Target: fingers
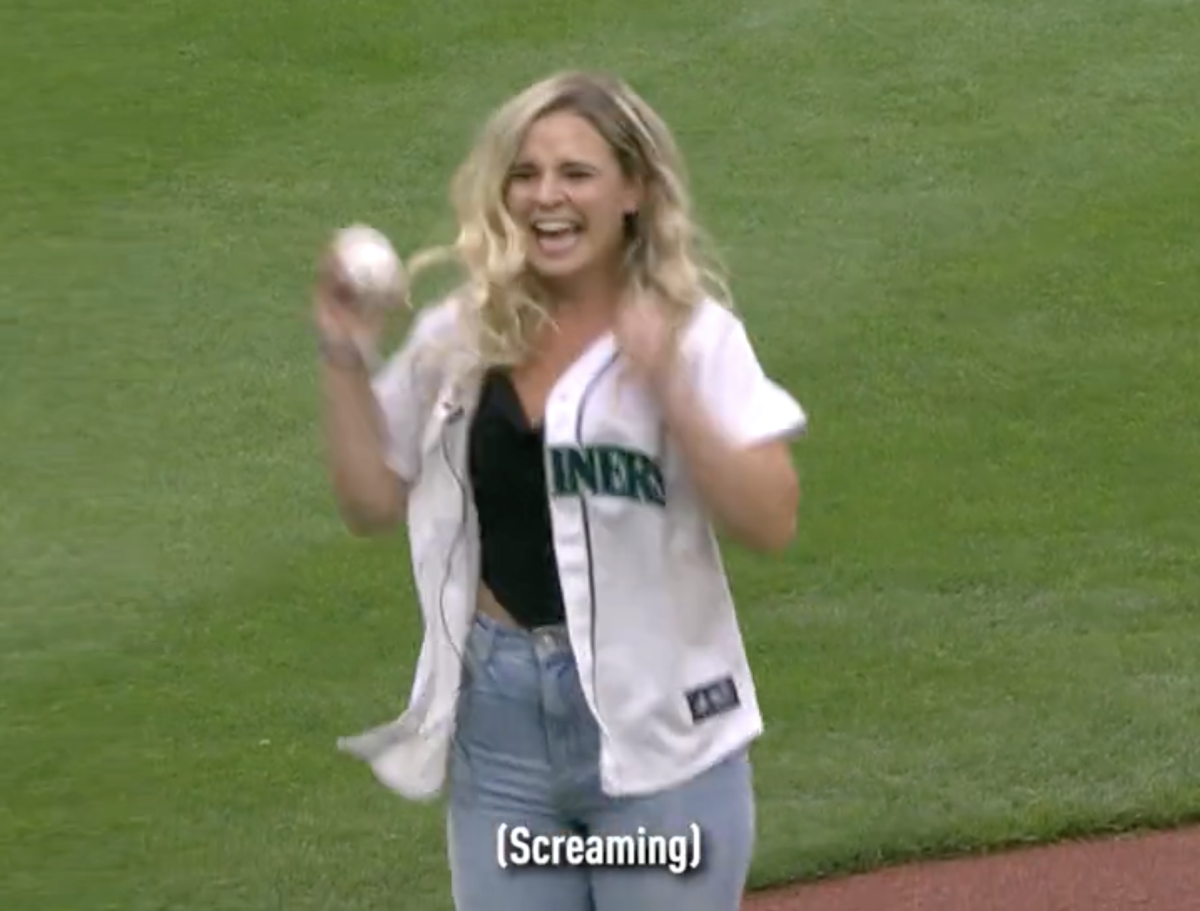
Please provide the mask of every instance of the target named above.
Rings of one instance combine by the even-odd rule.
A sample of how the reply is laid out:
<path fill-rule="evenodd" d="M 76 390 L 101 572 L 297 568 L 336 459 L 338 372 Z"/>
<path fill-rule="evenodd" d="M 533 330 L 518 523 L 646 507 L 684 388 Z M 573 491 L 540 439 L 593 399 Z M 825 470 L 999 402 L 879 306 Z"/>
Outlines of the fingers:
<path fill-rule="evenodd" d="M 336 254 L 330 249 L 323 253 L 318 263 L 317 286 L 318 295 L 328 302 L 352 308 L 355 303 L 354 287 Z"/>
<path fill-rule="evenodd" d="M 328 335 L 344 336 L 351 335 L 360 337 L 366 335 L 373 337 L 381 334 L 385 314 L 380 307 L 367 306 L 359 299 L 354 286 L 336 253 L 331 248 L 324 251 L 318 261 L 315 289 L 314 316 L 318 329 Z"/>

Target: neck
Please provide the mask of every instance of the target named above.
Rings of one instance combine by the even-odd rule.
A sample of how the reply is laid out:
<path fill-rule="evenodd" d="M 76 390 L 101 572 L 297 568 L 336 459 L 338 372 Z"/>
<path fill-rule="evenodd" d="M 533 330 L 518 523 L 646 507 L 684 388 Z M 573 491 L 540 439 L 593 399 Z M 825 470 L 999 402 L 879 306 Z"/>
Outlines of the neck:
<path fill-rule="evenodd" d="M 586 277 L 581 276 L 568 283 L 552 283 L 547 285 L 546 289 L 554 303 L 554 310 L 556 317 L 569 315 L 586 320 L 610 318 L 615 311 L 624 293 L 624 283 L 621 276 L 609 273 Z"/>

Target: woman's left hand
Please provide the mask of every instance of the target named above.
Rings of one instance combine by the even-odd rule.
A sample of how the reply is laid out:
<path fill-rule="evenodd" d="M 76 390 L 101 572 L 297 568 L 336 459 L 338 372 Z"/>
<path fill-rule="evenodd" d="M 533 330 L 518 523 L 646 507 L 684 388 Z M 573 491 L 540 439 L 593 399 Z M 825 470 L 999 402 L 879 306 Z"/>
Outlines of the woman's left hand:
<path fill-rule="evenodd" d="M 660 302 L 650 294 L 639 294 L 621 305 L 616 318 L 615 333 L 619 347 L 632 366 L 635 374 L 658 392 L 664 391 L 673 375 L 679 359 L 668 316 Z"/>

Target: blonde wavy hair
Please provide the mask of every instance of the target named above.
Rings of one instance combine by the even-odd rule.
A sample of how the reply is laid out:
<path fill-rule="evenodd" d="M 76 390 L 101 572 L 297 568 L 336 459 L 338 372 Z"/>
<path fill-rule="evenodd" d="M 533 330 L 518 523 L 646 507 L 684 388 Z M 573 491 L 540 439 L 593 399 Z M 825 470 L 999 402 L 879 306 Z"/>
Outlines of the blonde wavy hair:
<path fill-rule="evenodd" d="M 499 107 L 485 123 L 475 145 L 456 172 L 451 185 L 451 200 L 460 227 L 454 244 L 416 252 L 407 264 L 411 281 L 438 264 L 454 263 L 465 272 L 465 283 L 450 295 L 461 304 L 460 316 L 474 352 L 485 366 L 517 364 L 528 354 L 533 334 L 553 316 L 553 304 L 536 285 L 527 267 L 524 231 L 514 222 L 505 205 L 508 176 L 530 126 L 542 116 L 566 110 L 585 118 L 607 140 L 626 176 L 642 181 L 645 196 L 641 208 L 627 223 L 625 261 L 628 289 L 656 294 L 665 305 L 678 332 L 694 307 L 707 297 L 731 307 L 732 300 L 724 273 L 705 233 L 693 217 L 684 163 L 671 131 L 657 113 L 623 81 L 611 75 L 567 70 L 535 83 Z"/>

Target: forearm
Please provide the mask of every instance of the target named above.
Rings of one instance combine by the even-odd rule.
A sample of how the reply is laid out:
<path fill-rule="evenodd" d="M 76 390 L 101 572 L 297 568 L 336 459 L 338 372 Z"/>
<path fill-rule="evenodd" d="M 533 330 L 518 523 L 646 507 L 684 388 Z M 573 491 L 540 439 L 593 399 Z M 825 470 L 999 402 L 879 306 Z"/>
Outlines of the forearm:
<path fill-rule="evenodd" d="M 691 480 L 716 524 L 745 546 L 758 551 L 773 552 L 786 547 L 794 537 L 799 496 L 799 483 L 786 444 L 782 442 L 739 448 L 722 434 L 709 416 L 688 382 L 681 376 L 664 382 L 659 395 L 669 434 L 684 456 Z"/>
<path fill-rule="evenodd" d="M 329 471 L 338 508 L 348 528 L 356 534 L 373 534 L 393 528 L 403 518 L 407 491 L 404 484 L 387 464 L 385 440 L 380 412 L 371 388 L 366 366 L 361 363 L 327 361 L 320 367 L 323 402 L 323 428 Z"/>

